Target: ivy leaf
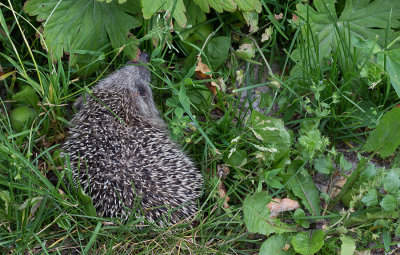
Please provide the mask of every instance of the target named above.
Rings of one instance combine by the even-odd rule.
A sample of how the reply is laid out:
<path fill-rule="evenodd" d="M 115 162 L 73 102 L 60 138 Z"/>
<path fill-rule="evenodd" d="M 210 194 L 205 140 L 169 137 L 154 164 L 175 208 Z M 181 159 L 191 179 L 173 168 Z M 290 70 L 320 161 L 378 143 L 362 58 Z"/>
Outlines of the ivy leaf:
<path fill-rule="evenodd" d="M 31 15 L 36 15 L 38 21 L 43 21 L 45 42 L 49 49 L 52 60 L 56 61 L 62 57 L 64 51 L 72 53 L 91 55 L 97 55 L 110 43 L 115 49 L 125 45 L 124 51 L 130 58 L 136 58 L 138 50 L 135 37 L 128 37 L 129 30 L 139 26 L 140 22 L 135 18 L 127 13 L 125 9 L 117 3 L 102 3 L 97 1 L 53 0 L 30 0 L 25 3 L 24 11 Z M 74 65 L 79 59 L 76 54 L 71 54 L 71 61 Z"/>
<path fill-rule="evenodd" d="M 311 230 L 306 232 L 301 232 L 297 234 L 293 237 L 291 242 L 296 252 L 305 255 L 310 255 L 315 253 L 319 250 L 321 249 L 324 244 L 325 233 L 321 230 L 320 230 L 315 231 Z"/>
<path fill-rule="evenodd" d="M 364 0 L 359 0 L 345 1 L 345 6 L 339 18 L 335 8 L 335 0 L 314 0 L 315 9 L 305 4 L 297 4 L 297 14 L 304 20 L 309 20 L 309 26 L 313 35 L 319 38 L 316 46 L 319 50 L 320 61 L 321 65 L 323 57 L 328 56 L 332 51 L 336 51 L 339 45 L 338 39 L 342 41 L 348 41 L 340 39 L 339 35 L 343 37 L 348 35 L 353 36 L 360 37 L 365 40 L 369 39 L 373 40 L 377 39 L 377 44 L 382 47 L 385 47 L 386 30 L 389 17 L 391 17 L 387 40 L 390 42 L 400 34 L 392 30 L 400 27 L 400 1 L 396 0 L 378 0 L 374 1 Z M 305 32 L 307 26 L 304 26 L 303 32 Z"/>
<path fill-rule="evenodd" d="M 395 107 L 390 111 L 384 114 L 375 130 L 371 133 L 367 140 L 366 144 L 366 148 L 368 152 L 375 151 L 380 152 L 380 156 L 384 158 L 389 156 L 394 153 L 394 152 L 398 147 L 400 143 L 400 132 L 397 131 L 400 129 L 400 122 L 398 121 L 400 118 L 400 107 Z"/>

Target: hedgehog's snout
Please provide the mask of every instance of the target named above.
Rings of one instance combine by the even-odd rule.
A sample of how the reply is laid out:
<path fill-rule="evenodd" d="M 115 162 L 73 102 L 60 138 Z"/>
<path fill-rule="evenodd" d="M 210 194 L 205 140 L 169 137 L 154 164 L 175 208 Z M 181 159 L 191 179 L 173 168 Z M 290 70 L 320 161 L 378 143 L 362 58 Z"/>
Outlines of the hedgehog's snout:
<path fill-rule="evenodd" d="M 130 60 L 126 63 L 128 64 L 132 64 L 145 63 L 149 63 L 150 59 L 150 55 L 146 52 L 144 51 L 140 54 L 139 58 L 132 60 Z"/>

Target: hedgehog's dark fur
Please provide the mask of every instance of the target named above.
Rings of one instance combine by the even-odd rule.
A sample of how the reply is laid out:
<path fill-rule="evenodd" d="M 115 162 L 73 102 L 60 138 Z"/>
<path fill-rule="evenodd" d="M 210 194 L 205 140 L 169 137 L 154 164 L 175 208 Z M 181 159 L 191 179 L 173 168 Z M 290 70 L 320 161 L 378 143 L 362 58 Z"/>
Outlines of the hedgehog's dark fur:
<path fill-rule="evenodd" d="M 91 95 L 86 95 L 86 100 L 80 99 L 77 104 L 79 110 L 72 120 L 73 127 L 69 130 L 69 137 L 63 146 L 64 150 L 69 154 L 75 182 L 80 184 L 85 192 L 91 196 L 95 207 L 99 215 L 109 217 L 119 217 L 125 219 L 132 213 L 137 214 L 132 210 L 138 202 L 141 210 L 147 220 L 154 222 L 163 216 L 172 224 L 194 215 L 197 211 L 196 200 L 200 195 L 203 183 L 203 178 L 193 162 L 182 152 L 180 147 L 170 139 L 165 124 L 161 118 L 153 101 L 152 93 L 149 86 L 150 78 L 150 72 L 144 65 L 128 65 L 110 75 L 95 86 Z M 144 63 L 147 59 L 144 53 L 140 58 Z M 157 223 L 163 226 L 162 220 Z M 167 214 L 170 209 L 171 215 Z"/>

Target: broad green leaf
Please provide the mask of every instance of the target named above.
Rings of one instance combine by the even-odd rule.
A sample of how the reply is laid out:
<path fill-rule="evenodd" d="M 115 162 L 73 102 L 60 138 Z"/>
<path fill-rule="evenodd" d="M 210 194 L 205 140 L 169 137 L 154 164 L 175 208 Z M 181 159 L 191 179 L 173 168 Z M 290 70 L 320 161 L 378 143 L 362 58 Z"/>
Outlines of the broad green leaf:
<path fill-rule="evenodd" d="M 184 27 L 186 26 L 187 19 L 185 14 L 186 10 L 183 0 L 151 0 L 153 1 L 145 0 L 141 0 L 142 9 L 143 13 L 143 17 L 146 19 L 150 19 L 157 11 L 166 10 L 170 12 L 170 14 L 173 10 L 173 17 L 177 22 L 179 26 Z"/>
<path fill-rule="evenodd" d="M 263 243 L 260 249 L 260 255 L 286 255 L 295 254 L 294 250 L 291 246 L 288 250 L 285 250 L 285 246 L 289 245 L 290 244 L 291 236 L 284 234 L 280 234 L 278 235 L 274 235 L 268 238 Z"/>
<path fill-rule="evenodd" d="M 267 192 L 263 191 L 255 194 L 251 196 L 247 196 L 244 201 L 243 204 L 244 221 L 249 232 L 255 233 L 259 233 L 264 235 L 268 235 L 272 233 L 281 233 L 288 232 L 292 231 L 289 226 L 283 223 L 277 218 L 271 219 L 269 216 L 269 209 L 267 205 L 271 200 L 271 198 Z"/>
<path fill-rule="evenodd" d="M 140 22 L 132 16 L 126 13 L 123 7 L 114 2 L 109 4 L 96 1 L 54 0 L 30 0 L 25 3 L 24 10 L 30 15 L 37 15 L 37 20 L 43 22 L 45 42 L 50 52 L 52 59 L 56 61 L 62 57 L 64 51 L 71 53 L 77 52 L 91 55 L 91 52 L 102 52 L 105 46 L 110 43 L 115 49 L 125 45 L 124 51 L 130 58 L 136 58 L 137 52 L 136 37 L 128 37 L 129 31 L 134 28 L 139 26 Z M 75 54 L 71 54 L 71 62 L 74 64 L 79 60 Z"/>
<path fill-rule="evenodd" d="M 397 201 L 396 197 L 390 194 L 386 194 L 380 203 L 381 206 L 384 210 L 388 211 L 392 211 L 396 210 L 397 206 Z"/>
<path fill-rule="evenodd" d="M 216 70 L 219 66 L 225 62 L 228 57 L 229 47 L 230 49 L 231 42 L 230 38 L 225 36 L 218 36 L 220 37 L 215 37 L 210 40 L 210 41 L 207 45 L 206 50 L 205 52 L 207 56 L 213 70 Z"/>
<path fill-rule="evenodd" d="M 256 111 L 252 111 L 250 119 L 253 133 L 257 139 L 261 141 L 272 156 L 274 163 L 277 163 L 288 155 L 290 148 L 292 143 L 290 134 L 285 128 L 283 124 L 282 120 L 266 116 Z"/>
<path fill-rule="evenodd" d="M 352 168 L 352 164 L 346 160 L 344 156 L 342 155 L 341 154 L 340 161 L 340 166 L 343 171 L 346 172 L 350 171 Z"/>
<path fill-rule="evenodd" d="M 286 183 L 287 181 L 287 186 L 295 195 L 301 199 L 303 204 L 309 212 L 313 215 L 320 215 L 320 210 L 321 212 L 319 193 L 311 177 L 307 171 L 302 167 L 302 161 L 294 161 L 288 168 L 287 172 L 284 176 Z"/>
<path fill-rule="evenodd" d="M 366 144 L 366 148 L 369 152 L 373 151 L 380 152 L 380 156 L 384 158 L 390 156 L 398 147 L 400 143 L 400 111 L 400 107 L 395 107 L 390 111 L 384 114 L 375 130 L 371 133 L 367 140 Z"/>
<path fill-rule="evenodd" d="M 210 12 L 210 7 L 214 9 L 218 12 L 228 11 L 231 12 L 236 11 L 237 7 L 242 11 L 254 11 L 254 10 L 260 13 L 262 9 L 261 2 L 258 0 L 193 0 L 201 9 L 202 11 L 206 12 Z"/>
<path fill-rule="evenodd" d="M 311 130 L 305 134 L 300 136 L 298 139 L 299 145 L 302 147 L 301 150 L 302 153 L 305 158 L 312 158 L 319 152 L 323 152 L 328 144 L 330 142 L 325 138 L 323 137 L 318 129 L 314 129 L 316 130 Z"/>
<path fill-rule="evenodd" d="M 324 157 L 320 157 L 314 160 L 314 168 L 317 172 L 325 174 L 329 174 L 333 172 L 334 170 L 334 169 L 331 158 L 326 156 Z"/>
<path fill-rule="evenodd" d="M 249 32 L 252 33 L 253 33 L 259 30 L 258 23 L 259 18 L 257 12 L 243 12 L 243 15 L 247 24 L 249 27 Z M 272 33 L 272 30 L 271 31 Z"/>
<path fill-rule="evenodd" d="M 255 48 L 254 44 L 250 44 L 246 43 L 245 44 L 241 44 L 238 49 L 234 51 L 237 57 L 244 60 L 249 60 L 255 57 Z"/>
<path fill-rule="evenodd" d="M 252 11 L 254 10 L 258 12 L 259 13 L 261 12 L 262 8 L 261 2 L 258 0 L 235 0 L 236 3 L 238 7 L 241 11 Z"/>
<path fill-rule="evenodd" d="M 227 156 L 224 160 L 225 163 L 231 166 L 238 167 L 242 166 L 247 163 L 247 155 L 245 151 L 241 150 L 235 150 Z"/>
<path fill-rule="evenodd" d="M 360 37 L 365 40 L 369 39 L 377 42 L 379 46 L 385 47 L 386 29 L 388 25 L 389 17 L 391 17 L 390 24 L 391 28 L 388 32 L 387 41 L 391 41 L 400 34 L 391 30 L 400 27 L 400 1 L 396 0 L 378 0 L 374 1 L 358 0 L 352 0 L 346 1 L 345 5 L 340 17 L 337 16 L 334 0 L 314 0 L 315 9 L 305 4 L 297 4 L 297 14 L 304 20 L 309 20 L 312 36 L 318 39 L 317 46 L 319 50 L 320 64 L 322 64 L 323 57 L 328 56 L 332 51 L 336 51 L 339 46 L 339 41 L 346 41 L 346 35 Z M 306 29 L 309 26 L 303 26 L 303 34 L 306 35 Z M 314 47 L 313 44 L 308 47 Z M 309 15 L 307 18 L 307 12 Z"/>
<path fill-rule="evenodd" d="M 309 228 L 310 224 L 310 222 L 304 219 L 295 219 L 295 222 L 300 225 L 304 228 Z M 294 218 L 301 217 L 305 217 L 306 215 L 304 211 L 300 208 L 298 208 L 294 213 Z"/>
<path fill-rule="evenodd" d="M 367 192 L 367 193 L 361 200 L 361 202 L 365 204 L 366 206 L 370 206 L 377 205 L 378 203 L 378 195 L 376 190 L 374 189 L 372 189 Z"/>
<path fill-rule="evenodd" d="M 390 193 L 394 194 L 399 191 L 400 185 L 400 181 L 399 176 L 396 171 L 392 170 L 387 174 L 387 175 L 384 180 L 384 190 Z"/>
<path fill-rule="evenodd" d="M 397 94 L 400 99 L 400 49 L 396 49 L 394 50 L 383 52 L 385 53 L 387 62 L 386 63 L 386 70 L 389 74 L 391 83 Z"/>
<path fill-rule="evenodd" d="M 341 251 L 340 255 L 353 255 L 356 248 L 355 242 L 353 238 L 349 236 L 344 236 L 344 235 L 340 237 L 341 242 L 342 240 Z"/>
<path fill-rule="evenodd" d="M 297 234 L 292 238 L 291 242 L 296 252 L 305 255 L 310 255 L 315 253 L 319 250 L 321 249 L 324 244 L 325 233 L 321 230 L 312 230 L 305 232 L 301 232 Z"/>
<path fill-rule="evenodd" d="M 12 99 L 16 101 L 21 104 L 28 106 L 32 106 L 36 108 L 38 107 L 38 105 L 39 99 L 34 89 L 30 86 L 26 86 L 25 88 L 12 96 Z"/>

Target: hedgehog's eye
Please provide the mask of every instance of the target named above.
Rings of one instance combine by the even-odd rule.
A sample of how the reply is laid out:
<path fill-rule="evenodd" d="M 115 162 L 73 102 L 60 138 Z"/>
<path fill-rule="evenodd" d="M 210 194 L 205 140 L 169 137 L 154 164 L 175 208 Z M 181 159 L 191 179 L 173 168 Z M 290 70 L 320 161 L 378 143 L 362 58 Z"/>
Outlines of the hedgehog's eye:
<path fill-rule="evenodd" d="M 145 57 L 145 61 L 148 62 L 150 61 L 150 56 L 147 54 Z"/>
<path fill-rule="evenodd" d="M 144 96 L 146 92 L 144 87 L 140 86 L 138 88 L 138 93 L 141 95 L 139 96 Z"/>

